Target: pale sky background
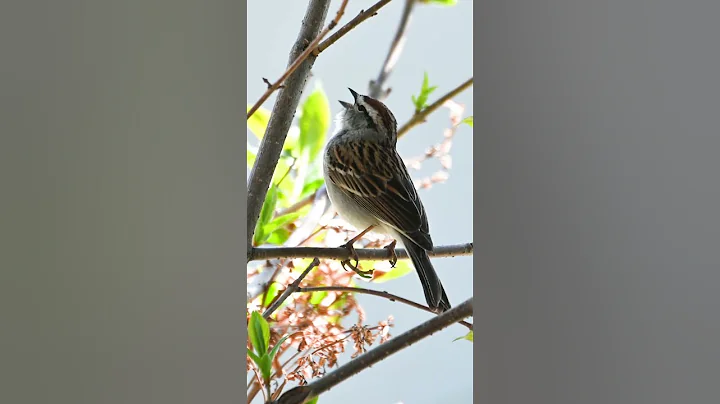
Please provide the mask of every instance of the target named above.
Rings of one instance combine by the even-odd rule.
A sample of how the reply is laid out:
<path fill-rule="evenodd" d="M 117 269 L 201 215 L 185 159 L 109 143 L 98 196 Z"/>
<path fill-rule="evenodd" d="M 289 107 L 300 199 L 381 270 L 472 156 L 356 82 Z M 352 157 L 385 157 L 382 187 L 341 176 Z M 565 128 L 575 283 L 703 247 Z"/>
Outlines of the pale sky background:
<path fill-rule="evenodd" d="M 472 345 L 465 341 L 451 342 L 455 338 L 465 334 L 465 328 L 456 324 L 398 353 L 347 381 L 321 396 L 319 403 L 363 404 L 368 402 L 394 404 L 472 403 Z M 419 91 L 424 71 L 428 73 L 431 84 L 439 87 L 430 97 L 430 102 L 472 76 L 472 1 L 460 0 L 455 7 L 415 6 L 403 53 L 387 83 L 393 91 L 385 101 L 395 114 L 400 126 L 413 112 L 411 96 Z M 347 86 L 366 94 L 369 80 L 377 77 L 400 18 L 404 1 L 396 0 L 381 9 L 379 14 L 363 23 L 321 54 L 314 66 L 309 89 L 319 80 L 328 95 L 333 116 L 339 111 L 338 99 L 349 100 Z M 248 35 L 247 80 L 248 102 L 254 102 L 265 90 L 263 76 L 273 81 L 285 70 L 290 49 L 296 39 L 307 3 L 303 1 L 273 0 L 248 1 Z M 420 192 L 429 217 L 431 233 L 436 246 L 472 241 L 472 129 L 464 126 L 457 131 L 451 152 L 453 163 L 448 182 Z M 433 260 L 453 306 L 472 296 L 472 260 L 469 256 Z M 358 299 L 366 311 L 369 323 L 376 322 L 392 314 L 395 319 L 394 336 L 430 318 L 430 314 L 413 308 L 374 297 L 360 295 Z M 427 123 L 414 129 L 399 141 L 398 150 L 403 157 L 421 156 L 427 147 L 441 141 L 443 130 L 449 125 L 448 110 L 443 108 L 431 116 Z M 420 302 L 424 300 L 417 274 L 413 273 L 377 287 Z M 355 0 L 349 2 L 341 25 L 376 2 Z M 472 88 L 454 99 L 466 107 L 466 116 L 472 113 Z M 420 172 L 410 172 L 418 177 L 434 172 L 439 166 L 434 160 Z M 335 0 L 330 7 L 328 18 L 333 18 L 341 1 Z M 271 110 L 274 100 L 273 96 L 263 106 Z M 268 16 L 272 16 L 272 24 L 268 24 Z"/>

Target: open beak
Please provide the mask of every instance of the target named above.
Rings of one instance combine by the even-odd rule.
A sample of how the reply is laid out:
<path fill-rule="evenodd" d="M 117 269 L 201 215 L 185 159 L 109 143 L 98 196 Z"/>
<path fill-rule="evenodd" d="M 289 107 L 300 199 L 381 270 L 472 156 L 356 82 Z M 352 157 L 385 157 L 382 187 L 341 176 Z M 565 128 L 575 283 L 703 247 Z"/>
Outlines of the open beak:
<path fill-rule="evenodd" d="M 340 100 L 339 101 L 339 102 L 344 108 L 349 109 L 353 107 L 353 104 Z M 351 92 L 351 93 L 356 103 L 359 95 L 357 92 L 350 88 L 347 89 Z"/>
<path fill-rule="evenodd" d="M 351 92 L 351 93 L 355 101 L 357 101 L 358 96 L 359 94 L 357 92 L 350 88 L 347 89 Z"/>

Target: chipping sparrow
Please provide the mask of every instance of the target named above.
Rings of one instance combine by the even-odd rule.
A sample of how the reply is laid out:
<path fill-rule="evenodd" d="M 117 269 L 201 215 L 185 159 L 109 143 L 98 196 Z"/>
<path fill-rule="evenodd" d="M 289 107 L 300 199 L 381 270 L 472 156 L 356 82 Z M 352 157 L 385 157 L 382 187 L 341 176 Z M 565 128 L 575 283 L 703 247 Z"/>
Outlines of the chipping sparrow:
<path fill-rule="evenodd" d="M 431 263 L 427 252 L 433 249 L 426 213 L 404 163 L 396 150 L 397 134 L 397 123 L 392 113 L 382 102 L 349 89 L 355 100 L 354 105 L 340 100 L 344 110 L 338 116 L 337 131 L 327 144 L 324 156 L 324 176 L 329 197 L 334 207 L 343 218 L 359 230 L 366 229 L 345 245 L 358 260 L 352 244 L 369 230 L 390 235 L 405 247 L 412 262 L 418 273 L 428 305 L 434 312 L 443 312 L 451 307 L 443 287 Z M 395 242 L 388 246 L 393 252 Z"/>

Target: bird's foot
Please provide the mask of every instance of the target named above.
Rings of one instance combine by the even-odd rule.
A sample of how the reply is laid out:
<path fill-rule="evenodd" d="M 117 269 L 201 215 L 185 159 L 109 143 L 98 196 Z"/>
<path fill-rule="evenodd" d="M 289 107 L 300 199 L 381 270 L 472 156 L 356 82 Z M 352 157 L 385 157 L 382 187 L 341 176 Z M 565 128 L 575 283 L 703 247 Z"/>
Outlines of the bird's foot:
<path fill-rule="evenodd" d="M 349 266 L 355 270 L 357 269 L 357 265 L 359 265 L 359 257 L 353 245 L 355 240 L 353 239 L 340 247 L 342 248 L 346 248 L 349 254 L 349 258 L 341 261 L 343 268 L 347 270 L 346 266 Z M 355 260 L 355 264 L 350 263 L 353 260 Z"/>
<path fill-rule="evenodd" d="M 392 269 L 395 267 L 398 260 L 397 253 L 396 255 L 395 249 L 397 242 L 397 240 L 393 240 L 391 243 L 384 247 L 384 248 L 389 250 L 391 255 L 389 261 Z"/>
<path fill-rule="evenodd" d="M 347 271 L 349 266 L 355 273 L 364 278 L 372 278 L 373 270 L 364 271 L 359 268 L 359 257 L 353 245 L 356 241 L 360 239 L 363 235 L 370 231 L 374 226 L 370 226 L 362 232 L 340 247 L 348 249 L 349 254 L 349 258 L 341 261 L 342 267 Z M 352 264 L 351 260 L 355 260 L 355 264 Z"/>
<path fill-rule="evenodd" d="M 358 255 L 353 246 L 351 242 L 341 246 L 348 249 L 350 256 L 350 258 L 341 261 L 342 266 L 347 272 L 348 268 L 360 276 L 364 278 L 372 278 L 373 270 L 364 271 L 359 268 L 359 259 Z M 355 260 L 355 265 L 350 261 Z"/>
<path fill-rule="evenodd" d="M 347 271 L 349 267 L 354 272 L 360 276 L 364 278 L 372 278 L 373 270 L 364 271 L 359 268 L 359 257 L 356 251 L 353 246 L 355 240 L 351 240 L 343 246 L 341 246 L 349 250 L 350 258 L 341 261 L 342 267 Z M 351 260 L 355 260 L 355 264 L 352 264 Z"/>

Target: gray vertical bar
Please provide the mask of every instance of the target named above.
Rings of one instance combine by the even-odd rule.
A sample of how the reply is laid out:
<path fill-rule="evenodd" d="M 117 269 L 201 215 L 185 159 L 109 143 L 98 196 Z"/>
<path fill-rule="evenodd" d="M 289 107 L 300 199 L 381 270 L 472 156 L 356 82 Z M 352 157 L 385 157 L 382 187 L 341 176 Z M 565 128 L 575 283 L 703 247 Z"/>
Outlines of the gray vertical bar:
<path fill-rule="evenodd" d="M 720 188 L 717 177 L 720 172 L 720 101 L 719 2 L 703 1 L 513 1 L 482 3 L 475 20 L 476 90 L 475 118 L 476 210 L 476 332 L 479 403 L 718 403 L 720 308 L 718 249 L 720 245 Z"/>
<path fill-rule="evenodd" d="M 0 14 L 0 103 L 0 194 L 2 200 L 0 226 L 0 322 L 0 403 L 163 403 L 236 402 L 244 397 L 245 374 L 243 305 L 245 298 L 245 139 L 245 3 L 226 1 L 195 2 L 161 1 L 122 1 L 4 2 Z"/>

